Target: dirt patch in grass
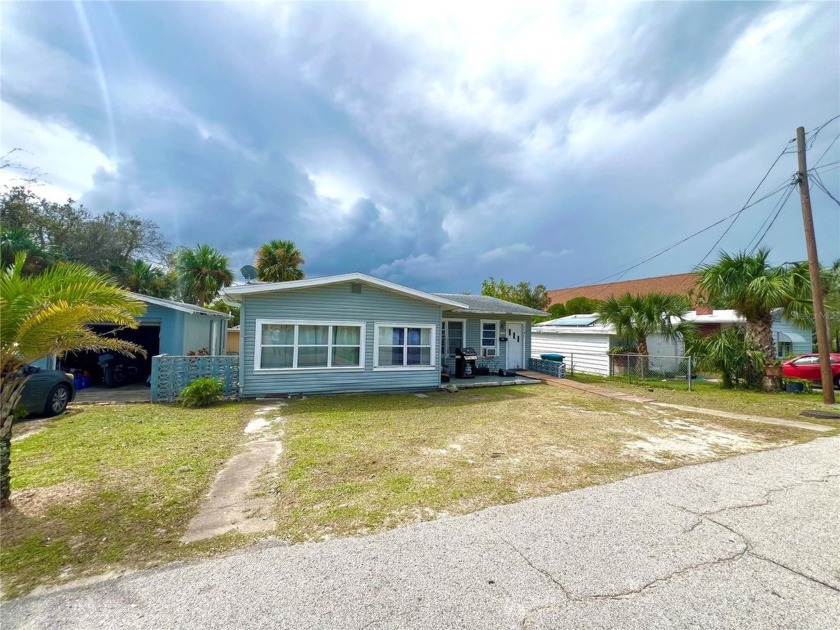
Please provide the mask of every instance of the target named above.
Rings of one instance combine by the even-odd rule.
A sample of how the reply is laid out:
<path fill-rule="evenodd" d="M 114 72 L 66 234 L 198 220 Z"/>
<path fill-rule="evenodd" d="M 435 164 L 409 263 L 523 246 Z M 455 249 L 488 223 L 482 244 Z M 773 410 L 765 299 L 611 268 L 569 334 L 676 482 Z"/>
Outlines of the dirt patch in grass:
<path fill-rule="evenodd" d="M 2 583 L 5 597 L 23 595 L 39 585 L 53 584 L 117 569 L 140 568 L 215 548 L 211 546 L 183 547 L 179 540 L 219 468 L 227 461 L 244 439 L 243 428 L 256 405 L 231 403 L 204 410 L 191 410 L 165 405 L 92 406 L 44 422 L 41 430 L 12 444 L 12 508 L 0 514 Z"/>
<path fill-rule="evenodd" d="M 814 435 L 800 430 L 698 416 L 546 386 L 525 386 L 483 391 L 479 398 L 470 394 L 433 394 L 423 399 L 401 395 L 324 397 L 292 402 L 284 411 L 286 436 L 276 488 L 278 536 L 293 543 L 377 531 L 405 524 L 475 511 L 481 508 L 618 480 L 629 476 L 812 439 Z"/>
<path fill-rule="evenodd" d="M 786 392 L 768 393 L 747 390 L 723 389 L 718 384 L 701 381 L 692 383 L 692 391 L 688 391 L 684 382 L 664 381 L 648 381 L 637 384 L 632 384 L 620 379 L 585 375 L 576 375 L 573 380 L 597 385 L 609 389 L 648 397 L 660 402 L 707 408 L 738 413 L 811 422 L 840 428 L 840 420 L 829 420 L 805 417 L 800 415 L 805 410 L 831 410 L 840 412 L 840 404 L 830 408 L 822 403 L 822 393 L 790 393 Z"/>

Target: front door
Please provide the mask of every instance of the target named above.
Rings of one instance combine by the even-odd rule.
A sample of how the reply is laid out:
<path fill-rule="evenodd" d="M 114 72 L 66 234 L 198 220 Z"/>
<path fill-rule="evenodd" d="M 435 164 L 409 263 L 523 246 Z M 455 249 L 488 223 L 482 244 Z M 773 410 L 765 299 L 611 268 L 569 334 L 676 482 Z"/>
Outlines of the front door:
<path fill-rule="evenodd" d="M 506 365 L 506 369 L 522 369 L 524 366 L 524 323 L 518 323 L 508 322 L 506 328 L 507 328 Z"/>

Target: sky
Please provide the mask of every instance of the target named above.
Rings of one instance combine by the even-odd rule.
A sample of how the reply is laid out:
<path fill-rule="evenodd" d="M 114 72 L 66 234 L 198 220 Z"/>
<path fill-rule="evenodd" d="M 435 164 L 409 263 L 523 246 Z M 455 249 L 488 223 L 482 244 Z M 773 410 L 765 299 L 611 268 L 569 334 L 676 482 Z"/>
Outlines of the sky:
<path fill-rule="evenodd" d="M 749 249 L 770 225 L 760 244 L 771 247 L 773 263 L 803 260 L 806 255 L 798 190 L 772 216 L 797 168 L 793 139 L 797 126 L 813 131 L 840 113 L 840 3 L 679 2 L 608 3 L 473 3 L 452 1 L 383 3 L 1 3 L 0 12 L 0 149 L 40 176 L 36 193 L 59 202 L 70 196 L 95 211 L 127 211 L 156 222 L 172 246 L 208 243 L 228 255 L 234 270 L 252 262 L 257 246 L 271 239 L 292 239 L 303 253 L 307 277 L 359 271 L 424 290 L 479 292 L 484 278 L 541 283 L 549 289 L 691 271 L 709 251 Z M 836 118 L 809 137 L 808 159 L 835 198 L 840 192 L 840 120 Z M 840 258 L 840 206 L 813 186 L 812 201 L 821 262 Z M 646 258 L 740 210 L 780 154 L 753 201 L 779 188 L 777 194 L 742 212 L 730 229 L 728 220 L 645 262 Z M 22 170 L 3 169 L 0 183 L 11 186 Z"/>

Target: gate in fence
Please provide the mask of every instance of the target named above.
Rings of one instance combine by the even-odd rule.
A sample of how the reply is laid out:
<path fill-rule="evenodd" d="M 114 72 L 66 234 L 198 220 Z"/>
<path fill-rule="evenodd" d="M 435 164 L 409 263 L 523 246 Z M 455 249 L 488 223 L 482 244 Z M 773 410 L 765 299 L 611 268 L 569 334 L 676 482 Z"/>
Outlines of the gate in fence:
<path fill-rule="evenodd" d="M 151 402 L 172 402 L 176 400 L 181 390 L 199 377 L 214 377 L 223 382 L 225 398 L 239 398 L 239 356 L 181 356 L 157 355 L 152 358 L 151 390 Z"/>

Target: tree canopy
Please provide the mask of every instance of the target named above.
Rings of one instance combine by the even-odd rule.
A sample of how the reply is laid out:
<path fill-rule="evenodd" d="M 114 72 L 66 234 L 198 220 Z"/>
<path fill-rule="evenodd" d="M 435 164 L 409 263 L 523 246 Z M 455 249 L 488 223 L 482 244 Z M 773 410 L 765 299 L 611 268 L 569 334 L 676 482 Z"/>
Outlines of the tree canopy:
<path fill-rule="evenodd" d="M 202 307 L 215 299 L 223 288 L 233 283 L 233 274 L 229 268 L 229 260 L 226 256 L 214 248 L 206 244 L 199 244 L 194 248 L 180 248 L 177 252 L 175 258 L 175 267 L 182 299 L 186 301 L 190 301 Z"/>
<path fill-rule="evenodd" d="M 731 308 L 746 319 L 748 341 L 763 353 L 767 362 L 776 359 L 776 348 L 772 334 L 773 313 L 774 309 L 784 309 L 787 314 L 813 312 L 810 302 L 810 282 L 806 265 L 774 266 L 769 263 L 770 249 L 760 248 L 753 253 L 741 252 L 733 254 L 722 252 L 717 261 L 701 268 L 698 286 L 708 297 L 726 308 Z"/>
<path fill-rule="evenodd" d="M 539 284 L 532 288 L 530 283 L 523 281 L 516 285 L 508 284 L 502 279 L 496 280 L 492 276 L 482 282 L 481 294 L 494 297 L 540 310 L 545 310 L 551 302 L 544 285 Z"/>
<path fill-rule="evenodd" d="M 287 240 L 272 240 L 258 247 L 255 263 L 258 273 L 258 279 L 270 282 L 281 282 L 304 279 L 304 273 L 299 267 L 306 262 L 294 242 Z"/>
<path fill-rule="evenodd" d="M 684 296 L 655 293 L 640 295 L 633 295 L 627 293 L 618 297 L 613 296 L 601 302 L 597 310 L 600 322 L 612 325 L 617 335 L 634 342 L 638 353 L 644 355 L 648 354 L 647 338 L 654 334 L 660 334 L 669 339 L 691 336 L 695 329 L 693 323 L 683 320 L 683 316 L 690 307 L 688 298 Z"/>

